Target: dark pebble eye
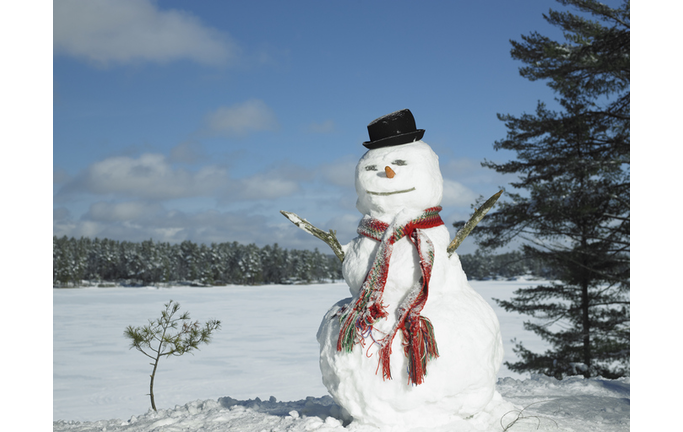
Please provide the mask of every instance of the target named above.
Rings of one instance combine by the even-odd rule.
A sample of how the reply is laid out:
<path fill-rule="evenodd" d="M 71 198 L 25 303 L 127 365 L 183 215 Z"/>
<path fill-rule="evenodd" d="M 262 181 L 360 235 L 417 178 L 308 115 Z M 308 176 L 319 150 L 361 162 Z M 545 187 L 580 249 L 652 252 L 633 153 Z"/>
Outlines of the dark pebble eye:
<path fill-rule="evenodd" d="M 391 163 L 398 166 L 403 166 L 407 165 L 407 162 L 404 160 L 396 160 Z"/>
<path fill-rule="evenodd" d="M 377 171 L 377 166 L 375 165 L 369 165 L 365 167 L 365 170 L 368 171 Z"/>

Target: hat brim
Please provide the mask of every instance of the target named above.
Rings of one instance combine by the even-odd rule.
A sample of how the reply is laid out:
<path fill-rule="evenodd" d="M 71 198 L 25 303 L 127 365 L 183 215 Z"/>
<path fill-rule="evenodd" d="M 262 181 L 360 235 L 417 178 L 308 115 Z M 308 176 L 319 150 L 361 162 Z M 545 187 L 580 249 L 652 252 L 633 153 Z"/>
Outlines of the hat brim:
<path fill-rule="evenodd" d="M 373 141 L 364 142 L 362 145 L 369 149 L 374 149 L 405 144 L 421 140 L 425 132 L 424 128 L 418 130 L 402 134 L 396 135 Z"/>

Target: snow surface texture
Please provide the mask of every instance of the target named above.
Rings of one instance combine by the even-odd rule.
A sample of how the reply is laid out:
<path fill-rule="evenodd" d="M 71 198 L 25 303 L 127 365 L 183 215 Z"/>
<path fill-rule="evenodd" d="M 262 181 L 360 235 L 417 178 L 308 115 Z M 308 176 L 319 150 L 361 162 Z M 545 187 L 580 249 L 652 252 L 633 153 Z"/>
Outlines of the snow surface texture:
<path fill-rule="evenodd" d="M 534 376 L 528 380 L 522 381 L 506 378 L 499 381 L 498 388 L 505 399 L 513 402 L 518 407 L 501 414 L 500 418 L 488 420 L 489 425 L 472 421 L 456 423 L 439 427 L 395 428 L 396 431 L 469 432 L 497 431 L 526 432 L 581 432 L 585 431 L 608 432 L 626 431 L 630 430 L 629 411 L 630 384 L 627 378 L 615 381 L 574 378 L 558 381 L 550 377 Z M 309 398 L 294 402 L 279 402 L 273 397 L 266 401 L 257 399 L 242 401 L 226 397 L 215 400 L 199 400 L 169 409 L 160 409 L 157 413 L 150 409 L 145 415 L 131 416 L 127 421 L 117 420 L 104 420 L 89 422 L 67 421 L 57 421 L 53 423 L 53 431 L 120 431 L 137 432 L 160 431 L 168 432 L 187 431 L 221 432 L 226 431 L 257 432 L 267 431 L 276 432 L 330 431 L 371 432 L 388 430 L 346 421 L 340 413 L 340 409 L 328 395 L 321 398 Z"/>
<path fill-rule="evenodd" d="M 345 282 L 325 285 L 194 288 L 184 287 L 162 288 L 53 289 L 53 409 L 53 431 L 244 431 L 374 431 L 378 429 L 351 423 L 343 429 L 344 417 L 321 383 L 315 330 L 325 309 L 349 292 Z M 526 407 L 509 431 L 629 431 L 630 380 L 626 379 L 615 381 L 573 378 L 560 381 L 551 378 L 516 374 L 503 366 L 499 372 L 497 389 L 506 401 L 516 404 L 517 410 L 501 416 L 505 426 L 515 421 L 520 410 Z M 172 298 L 181 303 L 181 311 L 189 311 L 193 319 L 204 321 L 211 318 L 223 320 L 223 328 L 217 332 L 212 343 L 204 346 L 196 354 L 161 360 L 155 386 L 158 413 L 149 410 L 149 375 L 151 368 L 143 355 L 129 348 L 122 332 L 127 325 L 140 325 L 159 314 L 165 302 Z M 471 281 L 470 285 L 491 304 L 500 320 L 507 361 L 516 361 L 510 339 L 524 340 L 531 350 L 542 351 L 545 345 L 536 335 L 523 330 L 524 316 L 507 312 L 496 305 L 490 298 L 509 299 L 515 289 L 544 282 L 520 280 L 516 281 Z M 491 430 L 502 431 L 499 420 Z"/>
<path fill-rule="evenodd" d="M 420 258 L 410 238 L 404 237 L 394 244 L 381 303 L 389 315 L 375 324 L 371 334 L 365 335 L 364 344 L 356 344 L 352 352 L 337 351 L 337 343 L 340 331 L 339 309 L 345 305 L 353 306 L 378 250 L 379 242 L 361 235 L 344 246 L 343 274 L 353 297 L 335 304 L 324 318 L 317 336 L 321 347 L 321 366 L 323 381 L 334 400 L 348 412 L 355 422 L 386 428 L 403 428 L 471 425 L 485 429 L 503 413 L 515 408 L 495 393 L 496 375 L 503 359 L 503 347 L 497 317 L 485 300 L 469 286 L 456 253 L 448 258 L 446 250 L 450 240 L 448 229 L 443 225 L 422 230 L 423 235 L 434 245 L 434 262 L 427 301 L 420 315 L 428 318 L 434 327 L 439 357 L 428 362 L 425 382 L 411 386 L 408 376 L 408 360 L 404 353 L 401 332 L 393 339 L 391 354 L 391 379 L 383 379 L 378 360 L 383 336 L 390 334 L 400 314 L 400 306 L 421 288 Z M 441 204 L 443 184 L 437 156 L 425 142 L 417 141 L 412 143 L 370 150 L 360 159 L 356 169 L 357 208 L 363 214 L 390 224 L 385 236 L 390 235 L 393 227 L 399 227 L 420 216 L 427 209 Z"/>

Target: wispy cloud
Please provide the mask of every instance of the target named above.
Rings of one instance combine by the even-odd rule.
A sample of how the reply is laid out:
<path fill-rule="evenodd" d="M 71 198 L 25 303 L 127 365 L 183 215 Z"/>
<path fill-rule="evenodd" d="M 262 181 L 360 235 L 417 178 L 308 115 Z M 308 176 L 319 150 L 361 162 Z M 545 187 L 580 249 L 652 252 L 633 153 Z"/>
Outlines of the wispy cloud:
<path fill-rule="evenodd" d="M 102 222 L 122 222 L 133 221 L 147 218 L 151 216 L 159 214 L 163 209 L 161 205 L 157 203 L 151 203 L 143 201 L 128 201 L 119 203 L 103 202 L 98 202 L 91 205 L 89 210 L 83 217 L 84 219 Z"/>
<path fill-rule="evenodd" d="M 205 120 L 205 132 L 210 135 L 231 137 L 240 136 L 244 136 L 251 132 L 270 130 L 275 130 L 279 126 L 274 112 L 269 108 L 265 102 L 257 99 L 250 99 L 245 102 L 227 107 L 220 107 L 206 115 Z"/>
<path fill-rule="evenodd" d="M 237 44 L 224 32 L 205 26 L 198 18 L 187 12 L 176 10 L 160 10 L 154 1 L 146 0 L 60 0 L 53 3 L 53 45 L 55 53 L 82 58 L 101 66 L 139 61 L 164 62 L 187 59 L 204 64 L 215 65 L 227 64 L 239 57 L 240 50 Z"/>
<path fill-rule="evenodd" d="M 55 198 L 62 199 L 73 193 L 88 193 L 98 195 L 110 195 L 157 200 L 173 199 L 186 197 L 211 195 L 217 189 L 225 186 L 229 180 L 227 169 L 211 165 L 204 166 L 195 171 L 173 167 L 164 155 L 147 153 L 136 158 L 125 156 L 112 157 L 93 163 L 82 173 L 66 184 L 57 194 Z"/>
<path fill-rule="evenodd" d="M 201 143 L 194 141 L 186 141 L 177 145 L 170 150 L 169 161 L 174 162 L 192 164 L 199 162 L 206 161 L 207 159 Z"/>
<path fill-rule="evenodd" d="M 275 243 L 286 244 L 293 248 L 326 247 L 318 240 L 302 232 L 283 218 L 278 218 L 272 223 L 267 217 L 254 213 L 211 210 L 188 212 L 132 201 L 133 202 L 109 203 L 102 202 L 91 205 L 90 210 L 78 219 L 74 219 L 68 214 L 61 214 L 53 219 L 53 235 L 58 236 L 121 239 L 132 241 L 154 240 L 175 243 L 190 239 L 194 242 L 209 244 L 213 242 L 229 242 L 236 241 L 243 244 L 255 243 L 261 246 Z M 111 212 L 122 217 L 113 217 L 107 213 Z"/>
<path fill-rule="evenodd" d="M 123 156 L 114 156 L 93 163 L 82 172 L 64 183 L 55 195 L 55 202 L 67 202 L 77 195 L 87 194 L 109 199 L 137 199 L 160 202 L 185 198 L 214 198 L 218 202 L 250 201 L 286 197 L 301 190 L 300 182 L 310 180 L 314 175 L 312 171 L 299 166 L 283 164 L 240 178 L 232 177 L 227 168 L 215 165 L 203 165 L 196 169 L 189 169 L 172 163 L 173 159 L 157 153 L 146 153 L 137 157 Z M 174 158 L 180 158 L 185 150 L 177 147 L 171 150 Z"/>
<path fill-rule="evenodd" d="M 63 184 L 67 182 L 71 179 L 68 173 L 63 169 L 54 169 L 53 172 L 53 184 L 58 185 Z"/>
<path fill-rule="evenodd" d="M 273 171 L 256 174 L 247 178 L 241 179 L 236 182 L 237 188 L 231 190 L 228 196 L 239 198 L 243 200 L 264 199 L 272 199 L 292 195 L 300 190 L 300 182 L 299 178 L 293 177 L 282 171 L 274 170 Z"/>
<path fill-rule="evenodd" d="M 346 188 L 350 191 L 355 191 L 355 168 L 358 162 L 357 158 L 353 156 L 346 156 L 346 157 L 338 159 L 332 162 L 321 165 L 316 170 L 323 179 L 333 185 Z"/>
<path fill-rule="evenodd" d="M 448 179 L 444 179 L 443 184 L 443 190 L 442 207 L 460 207 L 467 206 L 475 202 L 478 195 L 470 189 L 459 182 Z"/>

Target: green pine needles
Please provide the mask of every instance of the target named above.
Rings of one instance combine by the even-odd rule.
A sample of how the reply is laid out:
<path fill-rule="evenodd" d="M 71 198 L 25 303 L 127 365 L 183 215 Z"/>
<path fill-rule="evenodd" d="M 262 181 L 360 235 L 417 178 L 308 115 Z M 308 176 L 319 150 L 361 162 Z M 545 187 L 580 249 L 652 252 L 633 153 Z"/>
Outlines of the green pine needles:
<path fill-rule="evenodd" d="M 165 304 L 160 317 L 155 320 L 149 320 L 148 325 L 135 327 L 129 325 L 124 332 L 124 336 L 131 340 L 130 349 L 134 348 L 141 352 L 152 360 L 153 371 L 150 377 L 150 398 L 152 409 L 157 410 L 155 403 L 153 388 L 155 376 L 159 361 L 164 356 L 180 356 L 199 348 L 200 343 L 208 344 L 214 331 L 220 329 L 221 323 L 217 320 L 210 320 L 202 327 L 198 321 L 191 322 L 189 312 L 176 316 L 180 308 L 180 304 L 171 300 Z"/>
<path fill-rule="evenodd" d="M 508 130 L 506 138 L 495 142 L 494 149 L 516 152 L 515 159 L 502 163 L 485 161 L 481 164 L 501 174 L 516 175 L 517 179 L 509 184 L 519 192 L 506 191 L 506 196 L 472 233 L 483 250 L 492 250 L 509 244 L 513 240 L 520 241 L 524 257 L 553 271 L 555 277 L 548 284 L 518 289 L 510 300 L 495 300 L 505 309 L 530 316 L 534 320 L 525 322 L 525 328 L 541 337 L 550 347 L 544 353 L 532 352 L 519 341 L 513 350 L 520 358 L 519 362 L 505 364 L 513 371 L 541 373 L 559 378 L 575 375 L 613 379 L 630 375 L 630 0 L 623 0 L 619 8 L 611 8 L 595 0 L 557 0 L 562 6 L 570 6 L 577 11 L 551 11 L 543 17 L 552 25 L 561 29 L 565 40 L 555 41 L 537 32 L 522 37 L 522 42 L 512 41 L 511 57 L 524 63 L 520 70 L 522 76 L 532 81 L 544 81 L 556 94 L 557 109 L 552 109 L 539 101 L 534 114 L 499 115 Z"/>

